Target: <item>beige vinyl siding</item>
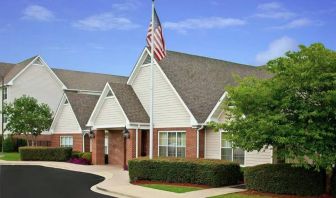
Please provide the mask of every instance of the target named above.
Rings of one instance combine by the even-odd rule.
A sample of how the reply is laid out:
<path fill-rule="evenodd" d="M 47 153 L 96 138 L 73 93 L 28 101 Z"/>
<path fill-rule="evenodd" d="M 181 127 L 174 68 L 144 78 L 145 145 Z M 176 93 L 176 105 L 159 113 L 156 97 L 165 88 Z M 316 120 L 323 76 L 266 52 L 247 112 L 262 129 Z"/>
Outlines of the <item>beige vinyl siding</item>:
<path fill-rule="evenodd" d="M 206 148 L 205 149 L 205 158 L 208 159 L 220 159 L 221 157 L 221 145 L 220 132 L 214 132 L 214 130 L 212 129 L 206 129 L 205 140 L 205 144 Z"/>
<path fill-rule="evenodd" d="M 19 98 L 24 95 L 27 95 L 36 98 L 39 102 L 48 104 L 54 113 L 55 112 L 60 101 L 62 97 L 63 93 L 61 86 L 52 75 L 46 66 L 40 65 L 31 65 L 20 75 L 14 81 L 12 86 L 8 90 L 8 101 L 14 101 L 15 98 Z"/>
<path fill-rule="evenodd" d="M 264 152 L 263 150 L 259 152 L 258 151 L 246 152 L 245 155 L 245 166 L 253 166 L 257 165 L 262 164 L 272 163 L 272 149 L 266 149 Z"/>
<path fill-rule="evenodd" d="M 126 120 L 121 108 L 120 107 L 115 98 L 116 97 L 111 97 L 109 98 L 105 98 L 98 114 L 94 123 L 94 125 L 98 127 L 101 126 L 123 126 L 126 124 Z"/>
<path fill-rule="evenodd" d="M 163 73 L 155 65 L 154 74 L 154 125 L 156 128 L 169 127 L 189 127 L 191 122 L 190 121 L 190 115 L 185 108 L 182 103 L 179 99 L 177 95 L 169 84 Z M 140 68 L 138 73 L 133 82 L 132 86 L 140 101 L 144 107 L 147 113 L 149 113 L 149 102 L 150 70 L 150 66 L 145 66 Z"/>
<path fill-rule="evenodd" d="M 73 133 L 77 133 L 75 132 L 81 133 L 80 128 L 80 127 L 74 113 L 69 104 L 65 104 L 67 105 L 63 105 L 60 110 L 61 112 L 58 113 L 58 115 L 55 126 L 54 133 L 66 133 L 70 132 Z"/>

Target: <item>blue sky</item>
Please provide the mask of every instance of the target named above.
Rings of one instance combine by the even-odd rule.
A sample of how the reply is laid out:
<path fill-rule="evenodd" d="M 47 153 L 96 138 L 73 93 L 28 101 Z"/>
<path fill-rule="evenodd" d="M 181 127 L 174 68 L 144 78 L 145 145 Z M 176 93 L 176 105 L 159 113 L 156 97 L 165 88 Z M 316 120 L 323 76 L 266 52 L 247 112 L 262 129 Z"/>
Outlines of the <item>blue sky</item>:
<path fill-rule="evenodd" d="M 121 75 L 129 75 L 145 44 L 145 37 L 151 14 L 151 0 L 70 0 L 0 0 L 0 61 L 7 62 L 17 62 L 37 54 L 42 56 L 47 63 L 53 67 L 114 74 Z M 260 65 L 275 57 L 280 56 L 287 50 L 295 50 L 298 44 L 308 45 L 315 42 L 322 42 L 329 48 L 336 50 L 336 1 L 328 0 L 289 0 L 277 1 L 243 0 L 156 0 L 156 7 L 163 26 L 167 49 L 206 56 L 253 65 Z"/>

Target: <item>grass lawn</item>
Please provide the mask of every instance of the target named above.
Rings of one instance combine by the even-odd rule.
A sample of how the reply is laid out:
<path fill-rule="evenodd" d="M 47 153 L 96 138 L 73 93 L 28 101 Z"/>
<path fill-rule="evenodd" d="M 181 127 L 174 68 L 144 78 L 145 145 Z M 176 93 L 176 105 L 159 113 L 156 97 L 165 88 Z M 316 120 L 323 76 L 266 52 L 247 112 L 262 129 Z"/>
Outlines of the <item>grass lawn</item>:
<path fill-rule="evenodd" d="M 172 185 L 162 184 L 141 184 L 141 186 L 142 186 L 155 189 L 167 191 L 172 192 L 179 193 L 183 193 L 193 191 L 204 189 L 204 188 L 199 187 L 183 186 Z"/>
<path fill-rule="evenodd" d="M 253 195 L 248 195 L 240 193 L 233 193 L 231 194 L 221 195 L 210 197 L 213 198 L 270 198 L 270 196 Z"/>
<path fill-rule="evenodd" d="M 20 154 L 17 152 L 13 153 L 4 153 L 4 156 L 2 156 L 1 155 L 0 160 L 13 161 L 20 161 Z"/>

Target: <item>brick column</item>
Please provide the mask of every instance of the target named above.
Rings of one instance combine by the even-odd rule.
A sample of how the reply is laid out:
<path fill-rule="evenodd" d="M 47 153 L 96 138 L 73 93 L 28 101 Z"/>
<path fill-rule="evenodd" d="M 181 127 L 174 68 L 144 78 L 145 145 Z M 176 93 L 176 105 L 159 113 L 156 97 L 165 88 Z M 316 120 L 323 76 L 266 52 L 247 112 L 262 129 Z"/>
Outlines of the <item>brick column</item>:
<path fill-rule="evenodd" d="M 96 165 L 101 165 L 105 164 L 105 159 L 104 161 L 105 156 L 104 151 L 104 143 L 105 135 L 104 130 L 98 130 L 96 131 L 95 132 L 95 136 L 92 143 L 92 163 Z"/>
<path fill-rule="evenodd" d="M 130 135 L 128 139 L 127 138 L 126 147 L 126 158 L 128 164 L 128 160 L 135 158 L 136 152 L 136 129 L 129 129 L 129 135 Z"/>
<path fill-rule="evenodd" d="M 186 131 L 186 158 L 197 158 L 197 129 L 193 128 L 187 128 Z"/>
<path fill-rule="evenodd" d="M 199 158 L 204 158 L 205 154 L 205 129 L 202 129 L 199 133 L 199 150 L 200 148 L 199 153 Z"/>

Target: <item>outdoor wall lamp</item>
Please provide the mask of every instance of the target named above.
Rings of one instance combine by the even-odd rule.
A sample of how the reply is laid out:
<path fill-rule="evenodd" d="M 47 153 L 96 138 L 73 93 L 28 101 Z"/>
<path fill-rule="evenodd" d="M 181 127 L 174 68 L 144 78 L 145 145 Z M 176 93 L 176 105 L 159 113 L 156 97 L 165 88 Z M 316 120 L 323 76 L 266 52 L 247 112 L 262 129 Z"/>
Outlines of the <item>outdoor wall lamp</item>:
<path fill-rule="evenodd" d="M 122 133 L 124 137 L 124 138 L 128 139 L 130 136 L 128 129 L 125 127 L 127 126 L 125 126 L 122 132 Z"/>
<path fill-rule="evenodd" d="M 91 139 L 95 138 L 95 135 L 93 129 L 92 131 L 92 127 L 90 127 L 89 136 L 90 140 Z"/>

